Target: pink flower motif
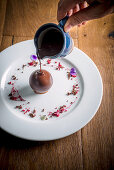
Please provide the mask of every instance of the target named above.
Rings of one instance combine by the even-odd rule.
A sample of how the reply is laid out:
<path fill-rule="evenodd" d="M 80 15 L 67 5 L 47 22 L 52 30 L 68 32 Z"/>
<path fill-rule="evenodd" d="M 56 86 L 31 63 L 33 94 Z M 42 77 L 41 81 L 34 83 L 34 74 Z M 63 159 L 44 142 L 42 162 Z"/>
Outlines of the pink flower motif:
<path fill-rule="evenodd" d="M 76 77 L 76 73 L 77 75 L 76 70 L 75 68 L 71 68 L 70 73 L 70 74 L 72 77 Z"/>
<path fill-rule="evenodd" d="M 47 64 L 50 64 L 51 63 L 51 59 L 48 59 L 47 62 Z"/>
<path fill-rule="evenodd" d="M 37 56 L 35 55 L 31 55 L 30 58 L 32 61 L 36 61 L 37 60 Z"/>

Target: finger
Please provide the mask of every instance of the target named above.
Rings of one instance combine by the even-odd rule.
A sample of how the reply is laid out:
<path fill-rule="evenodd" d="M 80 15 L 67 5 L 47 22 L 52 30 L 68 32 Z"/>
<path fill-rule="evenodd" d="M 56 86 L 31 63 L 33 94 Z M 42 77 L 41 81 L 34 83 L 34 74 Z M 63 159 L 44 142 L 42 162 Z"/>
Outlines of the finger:
<path fill-rule="evenodd" d="M 69 10 L 74 8 L 76 4 L 80 3 L 84 0 L 61 0 L 58 5 L 57 16 L 58 21 L 59 21 L 64 18 Z"/>
<path fill-rule="evenodd" d="M 93 19 L 95 19 L 105 16 L 108 12 L 109 14 L 109 7 L 105 6 L 107 5 L 101 4 L 95 4 L 97 5 L 90 6 L 81 10 L 78 12 L 77 12 L 70 17 L 69 18 L 64 27 L 64 31 L 67 32 L 74 26 L 82 23 L 83 22 Z"/>
<path fill-rule="evenodd" d="M 88 5 L 86 1 L 82 2 L 84 3 L 80 3 L 80 9 L 83 9 L 87 7 Z"/>
<path fill-rule="evenodd" d="M 78 24 L 78 28 L 79 27 L 83 24 Z"/>
<path fill-rule="evenodd" d="M 73 13 L 73 9 L 69 10 L 70 11 L 66 14 L 70 17 Z"/>
<path fill-rule="evenodd" d="M 84 21 L 86 22 L 82 22 L 82 25 L 84 25 L 88 22 Z"/>
<path fill-rule="evenodd" d="M 73 13 L 75 13 L 79 11 L 80 9 L 79 4 L 76 4 L 75 8 L 73 9 Z"/>

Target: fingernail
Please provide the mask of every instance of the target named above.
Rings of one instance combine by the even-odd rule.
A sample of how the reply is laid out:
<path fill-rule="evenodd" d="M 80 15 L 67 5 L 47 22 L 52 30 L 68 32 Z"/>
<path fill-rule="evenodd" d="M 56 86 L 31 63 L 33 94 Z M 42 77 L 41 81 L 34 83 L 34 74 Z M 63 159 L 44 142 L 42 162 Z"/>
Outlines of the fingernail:
<path fill-rule="evenodd" d="M 65 25 L 64 30 L 65 32 L 69 32 L 72 27 L 69 23 L 68 25 Z"/>

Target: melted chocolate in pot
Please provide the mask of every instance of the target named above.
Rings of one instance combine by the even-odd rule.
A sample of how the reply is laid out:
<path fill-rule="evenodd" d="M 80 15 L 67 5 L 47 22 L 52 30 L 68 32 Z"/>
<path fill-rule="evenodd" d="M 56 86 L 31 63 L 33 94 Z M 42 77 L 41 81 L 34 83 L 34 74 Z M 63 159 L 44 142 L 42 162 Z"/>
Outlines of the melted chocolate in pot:
<path fill-rule="evenodd" d="M 39 51 L 38 49 L 39 54 L 39 58 L 42 59 L 46 56 L 53 56 L 57 54 L 62 50 L 64 41 L 63 36 L 59 29 L 57 29 L 52 27 L 50 28 L 49 28 L 41 32 L 38 40 L 38 45 Z"/>

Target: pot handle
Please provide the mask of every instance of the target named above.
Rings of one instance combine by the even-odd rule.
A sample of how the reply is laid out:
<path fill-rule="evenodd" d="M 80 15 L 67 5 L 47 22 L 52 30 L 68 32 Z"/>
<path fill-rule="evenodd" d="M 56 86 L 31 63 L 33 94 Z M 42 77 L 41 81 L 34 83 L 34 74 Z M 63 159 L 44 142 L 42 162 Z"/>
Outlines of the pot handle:
<path fill-rule="evenodd" d="M 63 29 L 65 24 L 67 21 L 69 17 L 68 15 L 66 16 L 61 20 L 60 21 L 58 25 Z"/>

